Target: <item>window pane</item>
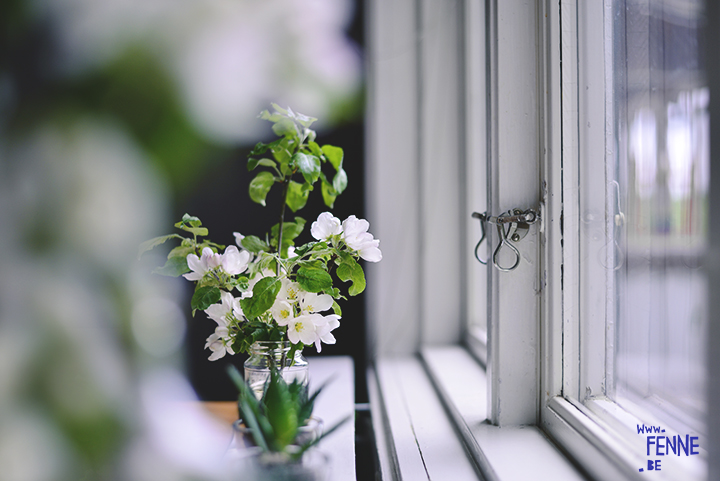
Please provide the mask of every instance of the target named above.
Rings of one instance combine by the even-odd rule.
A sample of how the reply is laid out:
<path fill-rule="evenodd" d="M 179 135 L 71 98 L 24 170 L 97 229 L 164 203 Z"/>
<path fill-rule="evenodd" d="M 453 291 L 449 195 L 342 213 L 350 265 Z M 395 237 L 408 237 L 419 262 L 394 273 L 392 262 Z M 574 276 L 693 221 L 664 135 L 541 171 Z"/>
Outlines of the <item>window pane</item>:
<path fill-rule="evenodd" d="M 708 291 L 700 261 L 706 243 L 709 176 L 709 91 L 705 83 L 702 58 L 701 1 L 671 1 L 613 0 L 612 56 L 608 56 L 612 75 L 612 112 L 606 112 L 613 128 L 607 147 L 610 152 L 605 179 L 605 234 L 598 262 L 605 272 L 608 300 L 605 308 L 608 331 L 607 395 L 626 407 L 637 405 L 673 425 L 698 426 L 704 412 L 706 301 Z"/>

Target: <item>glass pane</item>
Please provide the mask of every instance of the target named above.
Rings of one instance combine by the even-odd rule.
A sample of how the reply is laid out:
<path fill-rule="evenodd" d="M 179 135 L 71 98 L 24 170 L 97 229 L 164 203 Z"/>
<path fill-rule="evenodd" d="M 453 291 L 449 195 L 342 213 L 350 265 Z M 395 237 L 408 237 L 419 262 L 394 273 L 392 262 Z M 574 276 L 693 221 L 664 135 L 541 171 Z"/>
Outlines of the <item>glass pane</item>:
<path fill-rule="evenodd" d="M 607 148 L 614 153 L 608 159 L 605 187 L 606 235 L 600 261 L 608 275 L 608 304 L 606 314 L 609 330 L 607 395 L 626 407 L 639 406 L 673 426 L 699 427 L 704 411 L 706 301 L 708 290 L 700 261 L 707 240 L 709 171 L 709 93 L 703 73 L 702 49 L 701 1 L 671 1 L 614 0 L 613 5 L 612 54 L 609 67 L 612 72 L 612 111 L 607 114 L 613 128 Z"/>

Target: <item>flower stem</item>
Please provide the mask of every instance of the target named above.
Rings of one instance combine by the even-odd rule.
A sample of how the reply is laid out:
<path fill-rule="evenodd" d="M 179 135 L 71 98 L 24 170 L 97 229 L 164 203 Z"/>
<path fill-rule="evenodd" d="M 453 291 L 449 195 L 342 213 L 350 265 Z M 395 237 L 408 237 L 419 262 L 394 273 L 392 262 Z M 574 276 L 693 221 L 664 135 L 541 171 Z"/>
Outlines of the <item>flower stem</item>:
<path fill-rule="evenodd" d="M 285 211 L 286 202 L 289 189 L 290 177 L 288 176 L 283 182 L 283 188 L 281 200 L 281 210 L 278 228 L 278 239 L 277 252 L 279 257 L 281 257 L 283 228 Z M 277 269 L 277 275 L 280 276 L 280 262 L 278 262 Z"/>

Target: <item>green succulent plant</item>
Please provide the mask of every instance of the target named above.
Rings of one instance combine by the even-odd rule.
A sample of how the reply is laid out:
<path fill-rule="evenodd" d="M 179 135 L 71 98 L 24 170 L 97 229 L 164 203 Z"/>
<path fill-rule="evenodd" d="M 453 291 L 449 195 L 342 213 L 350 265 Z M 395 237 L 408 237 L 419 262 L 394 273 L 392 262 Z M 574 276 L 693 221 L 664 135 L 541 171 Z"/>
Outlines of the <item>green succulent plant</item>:
<path fill-rule="evenodd" d="M 277 369 L 271 369 L 262 397 L 259 401 L 253 391 L 234 366 L 228 366 L 228 372 L 238 391 L 238 407 L 241 419 L 250 430 L 255 444 L 265 452 L 282 453 L 291 461 L 299 460 L 307 450 L 317 444 L 326 436 L 338 429 L 341 425 L 350 420 L 352 416 L 347 416 L 316 437 L 303 441 L 299 440 L 300 428 L 306 424 L 312 415 L 315 400 L 322 390 L 324 385 L 317 389 L 312 395 L 308 395 L 307 388 L 296 381 L 288 384 Z"/>

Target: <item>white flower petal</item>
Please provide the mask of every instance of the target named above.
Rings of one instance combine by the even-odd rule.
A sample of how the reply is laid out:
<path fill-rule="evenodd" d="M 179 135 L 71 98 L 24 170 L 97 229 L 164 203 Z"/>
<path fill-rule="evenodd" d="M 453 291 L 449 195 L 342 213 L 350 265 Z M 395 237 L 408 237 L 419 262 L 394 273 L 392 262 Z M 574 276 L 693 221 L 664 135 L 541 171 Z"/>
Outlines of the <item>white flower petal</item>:
<path fill-rule="evenodd" d="M 210 306 L 205 310 L 206 314 L 212 319 L 216 321 L 221 326 L 227 326 L 228 322 L 228 314 L 232 313 L 234 301 L 233 295 L 226 291 L 221 291 L 221 302 Z"/>
<path fill-rule="evenodd" d="M 317 240 L 325 240 L 334 235 L 340 234 L 342 231 L 342 226 L 340 220 L 328 212 L 324 212 L 319 215 L 317 219 L 311 226 L 311 235 Z"/>
<path fill-rule="evenodd" d="M 213 269 L 220 266 L 222 263 L 222 256 L 218 254 L 213 252 L 209 247 L 204 247 L 202 253 L 201 260 L 207 268 L 207 270 Z"/>
<path fill-rule="evenodd" d="M 302 291 L 299 284 L 284 277 L 281 281 L 281 288 L 278 294 L 277 298 L 283 300 L 293 303 L 297 301 L 299 296 Z"/>
<path fill-rule="evenodd" d="M 292 308 L 291 304 L 284 300 L 276 300 L 276 301 L 271 308 L 271 313 L 274 319 L 278 325 L 283 326 L 287 325 L 294 317 L 293 306 Z"/>
<path fill-rule="evenodd" d="M 377 245 L 372 245 L 368 247 L 361 248 L 358 252 L 361 258 L 369 262 L 379 262 L 382 258 L 382 252 Z M 378 240 L 374 241 L 379 244 Z"/>
<path fill-rule="evenodd" d="M 184 278 L 190 281 L 196 281 L 201 280 L 204 276 L 205 275 L 195 272 L 191 273 L 182 274 Z"/>
<path fill-rule="evenodd" d="M 187 263 L 192 272 L 184 274 L 183 277 L 189 280 L 194 281 L 202 279 L 204 275 L 208 270 L 207 265 L 205 261 L 194 254 L 189 254 L 186 258 Z"/>
<path fill-rule="evenodd" d="M 290 329 L 288 329 L 287 333 L 289 341 L 293 344 L 297 344 L 300 340 L 299 334 L 295 331 Z"/>
<path fill-rule="evenodd" d="M 321 336 L 320 337 L 321 341 L 326 344 L 335 344 L 336 340 L 332 333 L 328 332 Z"/>
<path fill-rule="evenodd" d="M 210 361 L 215 361 L 220 359 L 224 357 L 226 353 L 226 350 L 224 348 L 220 349 L 213 351 L 213 352 L 209 358 Z"/>
<path fill-rule="evenodd" d="M 231 275 L 236 275 L 240 274 L 246 270 L 251 256 L 249 252 L 244 250 L 240 252 L 237 247 L 231 245 L 226 248 L 225 252 L 222 256 L 222 265 L 225 272 Z"/>
<path fill-rule="evenodd" d="M 331 308 L 333 304 L 333 298 L 329 295 L 325 294 L 305 293 L 300 299 L 300 305 L 303 312 L 308 313 L 322 312 Z"/>

